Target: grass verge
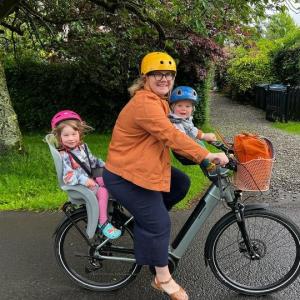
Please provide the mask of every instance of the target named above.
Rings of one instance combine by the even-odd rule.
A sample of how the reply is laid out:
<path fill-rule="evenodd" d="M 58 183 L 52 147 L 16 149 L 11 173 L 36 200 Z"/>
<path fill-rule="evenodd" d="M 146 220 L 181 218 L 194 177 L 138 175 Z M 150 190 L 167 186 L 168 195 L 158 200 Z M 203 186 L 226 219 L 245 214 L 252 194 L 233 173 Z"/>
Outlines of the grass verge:
<path fill-rule="evenodd" d="M 300 122 L 295 122 L 281 123 L 277 122 L 273 124 L 273 127 L 280 129 L 289 133 L 300 135 Z"/>
<path fill-rule="evenodd" d="M 53 161 L 48 148 L 47 144 L 43 142 L 44 135 L 24 135 L 24 142 L 27 153 L 23 155 L 17 154 L 8 154 L 0 157 L 1 174 L 0 179 L 0 210 L 32 210 L 36 211 L 47 210 L 57 210 L 67 199 L 67 195 L 59 189 L 57 182 L 56 174 Z M 182 170 L 190 177 L 192 183 L 189 191 L 185 199 L 178 204 L 176 208 L 184 208 L 188 207 L 189 203 L 205 190 L 208 184 L 208 181 L 200 170 L 199 166 L 183 166 L 173 158 L 173 165 Z M 104 159 L 106 158 L 110 135 L 105 135 L 93 134 L 86 137 L 86 141 L 94 154 Z"/>

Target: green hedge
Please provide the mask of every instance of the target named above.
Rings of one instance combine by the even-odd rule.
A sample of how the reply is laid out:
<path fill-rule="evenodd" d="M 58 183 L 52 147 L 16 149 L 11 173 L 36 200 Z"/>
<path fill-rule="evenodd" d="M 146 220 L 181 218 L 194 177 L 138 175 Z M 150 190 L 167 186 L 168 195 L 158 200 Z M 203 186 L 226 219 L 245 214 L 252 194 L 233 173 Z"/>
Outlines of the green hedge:
<path fill-rule="evenodd" d="M 124 74 L 118 73 L 116 69 L 110 69 L 108 73 L 101 69 L 87 69 L 78 63 L 60 64 L 39 63 L 30 61 L 24 61 L 19 64 L 7 64 L 5 68 L 7 82 L 13 105 L 18 117 L 20 127 L 23 132 L 34 132 L 49 131 L 51 117 L 58 111 L 64 109 L 70 109 L 79 112 L 87 123 L 94 127 L 97 131 L 102 133 L 110 131 L 113 127 L 118 114 L 129 98 L 127 88 L 133 80 L 128 77 L 128 73 Z M 176 85 L 181 85 L 185 84 L 194 87 L 198 92 L 202 99 L 197 109 L 195 117 L 195 122 L 199 127 L 206 122 L 208 118 L 208 114 L 207 110 L 211 77 L 210 75 L 204 80 L 195 84 L 188 80 L 184 73 L 176 79 Z M 137 74 L 132 74 L 132 76 L 137 76 Z M 116 70 L 116 74 L 112 73 Z"/>
<path fill-rule="evenodd" d="M 212 87 L 212 83 L 214 74 L 214 70 L 211 68 L 208 72 L 207 78 L 202 82 L 197 84 L 194 86 L 197 91 L 200 98 L 200 102 L 197 104 L 193 120 L 196 126 L 200 127 L 204 125 L 209 123 L 209 119 L 210 113 L 209 108 L 210 92 Z"/>
<path fill-rule="evenodd" d="M 274 56 L 274 68 L 277 74 L 278 78 L 284 83 L 288 83 L 292 85 L 299 85 L 300 83 L 300 47 L 296 47 L 296 48 L 287 49 L 283 49 L 277 52 Z"/>
<path fill-rule="evenodd" d="M 5 69 L 8 86 L 14 108 L 17 114 L 22 131 L 29 132 L 45 130 L 49 130 L 51 117 L 58 111 L 64 109 L 71 109 L 79 112 L 85 120 L 99 131 L 104 132 L 111 129 L 120 110 L 128 99 L 127 89 L 125 85 L 119 84 L 119 88 L 110 88 L 117 83 L 112 82 L 110 87 L 107 81 L 101 81 L 102 74 L 98 74 L 94 72 L 88 72 L 82 68 L 79 64 L 52 64 L 29 62 L 24 62 L 18 65 L 9 65 Z M 123 80 L 119 75 L 119 81 Z"/>

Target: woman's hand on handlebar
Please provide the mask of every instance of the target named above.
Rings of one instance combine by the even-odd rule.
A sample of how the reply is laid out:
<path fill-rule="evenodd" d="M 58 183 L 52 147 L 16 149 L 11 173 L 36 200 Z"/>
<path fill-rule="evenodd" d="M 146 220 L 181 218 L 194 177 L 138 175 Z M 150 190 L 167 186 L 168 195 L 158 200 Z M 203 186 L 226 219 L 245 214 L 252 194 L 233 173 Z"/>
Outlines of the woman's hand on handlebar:
<path fill-rule="evenodd" d="M 207 159 L 211 162 L 217 165 L 220 164 L 221 166 L 225 166 L 229 161 L 229 160 L 225 153 L 221 152 L 222 153 L 210 153 L 204 158 Z"/>

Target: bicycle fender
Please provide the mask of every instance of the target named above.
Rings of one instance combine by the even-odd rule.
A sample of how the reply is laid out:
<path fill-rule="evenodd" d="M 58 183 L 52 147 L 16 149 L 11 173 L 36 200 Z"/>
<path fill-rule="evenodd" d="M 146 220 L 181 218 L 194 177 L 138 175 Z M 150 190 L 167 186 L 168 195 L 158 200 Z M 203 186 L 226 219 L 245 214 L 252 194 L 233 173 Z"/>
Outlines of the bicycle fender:
<path fill-rule="evenodd" d="M 235 215 L 235 213 L 231 211 L 223 216 L 211 229 L 208 235 L 205 243 L 204 254 L 205 265 L 208 266 L 208 262 L 210 259 L 208 252 L 209 253 L 210 242 L 215 230 L 219 225 L 221 223 L 225 220 L 223 219 L 228 219 Z M 255 203 L 251 204 L 246 204 L 245 207 L 245 211 L 256 210 L 265 210 L 270 205 L 267 203 Z"/>
<path fill-rule="evenodd" d="M 52 237 L 54 237 L 57 233 L 60 228 L 68 221 L 69 221 L 69 219 L 65 214 L 64 216 L 60 222 L 59 222 L 54 231 Z M 81 207 L 77 209 L 72 213 L 71 212 L 71 216 L 73 216 L 80 213 L 84 211 L 86 211 L 85 207 Z"/>
<path fill-rule="evenodd" d="M 254 203 L 252 204 L 246 204 L 245 206 L 245 210 L 256 210 L 265 209 L 270 206 L 269 205 L 268 203 Z"/>

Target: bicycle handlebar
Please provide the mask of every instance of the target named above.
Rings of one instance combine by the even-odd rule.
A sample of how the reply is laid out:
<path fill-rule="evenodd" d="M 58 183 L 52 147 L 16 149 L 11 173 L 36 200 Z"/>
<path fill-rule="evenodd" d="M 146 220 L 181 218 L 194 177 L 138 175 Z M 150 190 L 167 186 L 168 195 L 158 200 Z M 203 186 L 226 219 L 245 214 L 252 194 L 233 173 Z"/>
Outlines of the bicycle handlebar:
<path fill-rule="evenodd" d="M 208 143 L 212 145 L 216 148 L 223 151 L 223 152 L 228 153 L 233 153 L 233 150 L 226 145 L 220 141 L 212 141 Z"/>
<path fill-rule="evenodd" d="M 224 152 L 228 158 L 229 160 L 229 161 L 224 167 L 228 169 L 233 170 L 235 171 L 237 167 L 237 162 L 232 156 L 232 154 L 234 154 L 232 147 L 229 147 L 220 141 L 211 141 L 213 142 L 208 142 L 216 148 Z"/>
<path fill-rule="evenodd" d="M 229 160 L 229 164 L 228 162 L 224 167 L 231 170 L 236 170 L 237 163 L 234 159 L 231 154 L 233 154 L 234 153 L 231 147 L 229 147 L 220 141 L 215 141 L 211 142 L 208 142 L 216 148 L 224 152 L 227 156 Z M 181 164 L 186 165 L 195 165 L 196 163 L 180 155 L 173 151 L 173 153 L 177 160 L 181 162 Z M 213 166 L 219 167 L 217 164 L 211 163 L 212 169 L 216 168 Z M 207 160 L 208 161 L 208 165 L 209 165 L 209 161 Z"/>

